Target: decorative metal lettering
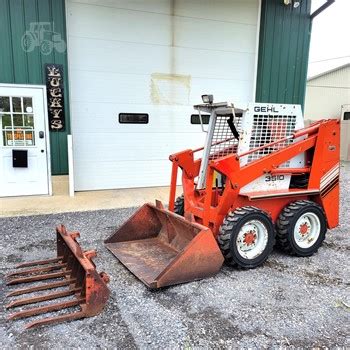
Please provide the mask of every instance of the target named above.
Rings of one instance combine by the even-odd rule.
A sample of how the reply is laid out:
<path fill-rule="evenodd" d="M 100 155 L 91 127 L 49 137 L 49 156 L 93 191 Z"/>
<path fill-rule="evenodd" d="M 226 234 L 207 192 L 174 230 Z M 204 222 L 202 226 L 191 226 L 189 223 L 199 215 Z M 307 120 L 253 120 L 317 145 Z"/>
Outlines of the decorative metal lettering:
<path fill-rule="evenodd" d="M 55 131 L 63 131 L 65 128 L 64 98 L 63 87 L 63 66 L 59 64 L 46 64 L 45 69 L 46 74 L 47 96 L 49 123 L 50 130 Z"/>

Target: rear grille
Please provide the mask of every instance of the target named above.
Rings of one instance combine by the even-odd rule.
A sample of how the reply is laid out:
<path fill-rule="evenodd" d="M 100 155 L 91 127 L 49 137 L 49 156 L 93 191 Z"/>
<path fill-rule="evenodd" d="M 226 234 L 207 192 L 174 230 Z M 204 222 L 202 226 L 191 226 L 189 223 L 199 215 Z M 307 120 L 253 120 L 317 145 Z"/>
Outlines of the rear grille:
<path fill-rule="evenodd" d="M 267 144 L 292 135 L 295 129 L 296 123 L 296 116 L 276 115 L 254 115 L 251 137 L 249 145 L 249 150 L 263 146 Z M 253 153 L 248 156 L 248 163 L 284 148 L 294 141 L 292 140 L 287 140 L 270 147 L 264 148 Z M 289 166 L 289 161 L 280 166 L 285 167 Z"/>

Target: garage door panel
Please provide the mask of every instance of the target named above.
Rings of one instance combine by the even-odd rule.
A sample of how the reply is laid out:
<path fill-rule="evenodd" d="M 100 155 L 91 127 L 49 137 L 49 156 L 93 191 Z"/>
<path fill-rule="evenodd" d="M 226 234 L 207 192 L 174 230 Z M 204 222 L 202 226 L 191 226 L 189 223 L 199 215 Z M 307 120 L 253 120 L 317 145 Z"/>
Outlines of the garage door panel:
<path fill-rule="evenodd" d="M 175 0 L 175 14 L 181 16 L 185 16 L 220 21 L 234 22 L 255 25 L 258 12 L 258 4 L 256 0 L 233 0 L 229 1 L 225 0 L 214 0 L 216 1 L 208 0 Z"/>
<path fill-rule="evenodd" d="M 92 190 L 111 189 L 116 188 L 116 182 L 119 188 L 145 187 L 145 177 L 147 180 L 146 186 L 150 187 L 155 186 L 167 186 L 170 184 L 171 162 L 168 160 L 149 161 L 143 160 L 138 161 L 118 162 L 101 162 L 98 164 L 98 168 L 91 162 L 82 162 L 75 172 L 76 191 Z"/>
<path fill-rule="evenodd" d="M 171 41 L 171 25 L 170 16 L 150 12 L 136 11 L 100 6 L 93 6 L 77 3 L 69 3 L 68 11 L 69 29 L 72 36 L 92 38 L 103 40 L 121 41 L 145 43 L 149 43 L 161 45 L 168 45 Z"/>
<path fill-rule="evenodd" d="M 119 104 L 104 104 L 87 102 L 83 104 L 79 102 L 73 102 L 71 105 L 72 123 L 74 133 L 94 132 L 120 133 L 129 132 L 138 133 L 157 132 L 155 133 L 169 132 L 169 128 L 173 133 L 201 132 L 201 127 L 190 123 L 191 118 L 191 114 L 198 114 L 191 106 L 167 106 Z M 120 124 L 118 120 L 119 113 L 149 113 L 149 124 Z M 200 103 L 200 96 L 196 95 L 193 103 Z"/>
<path fill-rule="evenodd" d="M 89 72 L 89 74 L 85 74 L 73 69 L 70 73 L 71 77 L 71 97 L 72 101 L 77 101 L 84 102 L 93 101 L 101 103 L 113 103 L 136 104 L 150 104 L 150 80 L 149 75 L 137 75 L 116 73 L 96 72 Z"/>
<path fill-rule="evenodd" d="M 115 135 L 112 133 L 74 133 L 75 144 L 77 141 L 79 145 L 79 156 L 84 159 L 88 158 L 96 164 L 106 161 L 124 161 L 139 160 L 144 157 L 150 160 L 168 160 L 169 155 L 188 148 L 194 149 L 203 145 L 205 135 L 201 133 L 140 133 L 136 134 L 132 133 L 126 133 Z M 145 151 L 145 144 L 147 147 Z"/>
<path fill-rule="evenodd" d="M 227 52 L 188 48 L 176 48 L 174 59 L 177 74 L 187 74 L 191 72 L 192 77 L 199 78 L 203 78 L 226 79 L 251 81 L 254 77 L 254 70 L 252 70 L 255 60 L 255 54 L 249 54 L 238 52 Z"/>
<path fill-rule="evenodd" d="M 182 16 L 208 19 L 222 21 L 235 22 L 255 25 L 258 8 L 257 0 L 233 0 L 229 1 L 225 0 L 216 0 L 215 2 L 211 0 L 176 0 L 172 8 L 172 1 L 168 0 L 110 0 L 70 0 L 71 3 L 94 5 L 122 9 L 126 9 L 139 11 L 152 12 L 162 14 L 168 14 L 175 13 L 175 15 Z"/>
<path fill-rule="evenodd" d="M 231 51 L 238 52 L 254 53 L 256 48 L 255 41 L 257 31 L 256 26 L 245 25 L 237 23 L 232 23 L 216 21 L 211 21 L 182 17 L 175 17 L 174 34 L 174 40 L 175 46 L 186 47 L 199 48 L 211 50 Z"/>
<path fill-rule="evenodd" d="M 70 44 L 70 65 L 71 69 L 85 71 L 87 75 L 92 71 L 104 72 L 142 74 L 151 74 L 154 72 L 166 72 L 170 71 L 170 59 L 171 49 L 167 46 L 161 46 L 144 44 L 113 41 L 105 41 L 87 38 L 82 38 L 72 37 Z"/>
<path fill-rule="evenodd" d="M 70 61 L 71 69 L 89 72 L 93 71 L 113 73 L 151 74 L 157 72 L 166 73 L 170 74 L 174 71 L 178 74 L 187 74 L 191 71 L 191 75 L 195 77 L 221 78 L 228 79 L 249 80 L 253 79 L 254 71 L 250 68 L 254 65 L 255 55 L 238 52 L 224 52 L 218 51 L 178 47 L 174 49 L 166 46 L 158 46 L 142 44 L 119 42 L 103 41 L 85 38 L 79 38 L 73 37 L 70 44 L 72 48 L 70 56 Z M 209 63 L 211 67 L 209 71 L 208 67 Z"/>
<path fill-rule="evenodd" d="M 164 14 L 170 14 L 171 12 L 170 0 L 131 0 L 133 1 L 127 0 L 70 0 L 70 2 L 75 3 L 84 3 L 86 4 L 102 6 L 115 8 L 126 9 L 141 11 L 152 12 Z"/>
<path fill-rule="evenodd" d="M 142 104 L 152 104 L 152 92 L 151 79 L 149 75 L 136 75 L 115 73 L 93 72 L 86 76 L 77 71 L 72 71 L 72 90 L 71 97 L 73 101 L 87 102 L 93 100 L 100 103 L 108 103 L 131 104 L 137 105 Z M 249 92 L 249 99 L 253 93 L 251 81 L 244 81 L 196 78 L 191 78 L 191 85 L 189 91 L 190 97 L 188 101 L 182 100 L 179 102 L 190 105 L 198 101 L 198 97 L 205 91 L 213 91 L 221 99 L 229 97 L 247 101 L 247 92 Z M 168 93 L 171 85 L 166 87 L 164 94 Z M 123 82 L 120 86 L 117 82 Z"/>
<path fill-rule="evenodd" d="M 198 101 L 198 96 L 201 96 L 203 94 L 213 94 L 215 102 L 224 101 L 229 101 L 235 103 L 236 105 L 243 104 L 245 105 L 247 101 L 252 101 L 254 92 L 252 86 L 251 81 L 243 81 L 212 79 L 206 79 L 196 78 L 192 80 L 190 100 L 193 101 Z"/>

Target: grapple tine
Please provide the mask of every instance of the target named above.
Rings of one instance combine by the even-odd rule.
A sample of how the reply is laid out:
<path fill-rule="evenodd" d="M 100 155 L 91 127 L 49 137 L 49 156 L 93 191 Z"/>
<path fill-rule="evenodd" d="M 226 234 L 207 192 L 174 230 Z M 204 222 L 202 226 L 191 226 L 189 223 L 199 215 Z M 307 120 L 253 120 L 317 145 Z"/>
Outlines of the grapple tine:
<path fill-rule="evenodd" d="M 11 280 L 8 283 L 7 281 L 7 285 L 12 285 L 22 283 L 27 283 L 57 278 L 61 277 L 65 277 L 65 276 L 70 274 L 71 271 L 69 270 L 65 270 L 67 271 L 61 272 L 52 273 L 46 274 L 36 275 L 28 277 L 19 278 Z"/>
<path fill-rule="evenodd" d="M 10 277 L 18 275 L 22 275 L 44 272 L 52 271 L 54 270 L 61 269 L 67 266 L 67 263 L 59 263 L 57 264 L 45 267 L 28 269 L 26 270 L 16 271 L 9 274 L 5 277 Z"/>
<path fill-rule="evenodd" d="M 70 289 L 58 291 L 54 291 L 48 294 L 18 299 L 11 302 L 6 306 L 9 308 L 62 298 L 73 294 L 75 299 L 64 302 L 29 309 L 14 313 L 9 316 L 10 319 L 14 319 L 33 316 L 48 312 L 67 308 L 81 304 L 82 311 L 56 317 L 48 318 L 33 322 L 27 325 L 29 328 L 52 323 L 79 318 L 95 316 L 101 312 L 107 302 L 110 293 L 107 284 L 110 278 L 104 272 L 98 273 L 95 265 L 92 260 L 96 255 L 95 250 L 83 250 L 77 241 L 79 234 L 78 232 L 68 232 L 64 226 L 60 225 L 56 229 L 57 241 L 57 258 L 30 262 L 19 264 L 18 267 L 33 267 L 28 269 L 11 273 L 7 285 L 26 283 L 41 281 L 50 279 L 61 278 L 60 280 L 49 283 L 18 289 L 11 292 L 6 296 L 15 296 L 34 292 L 62 287 L 70 285 Z M 34 267 L 37 265 L 45 265 L 41 267 Z"/>
<path fill-rule="evenodd" d="M 74 320 L 86 317 L 86 316 L 85 312 L 79 311 L 80 312 L 71 313 L 58 316 L 54 317 L 45 318 L 41 320 L 36 321 L 26 324 L 25 328 L 28 329 L 50 324 L 59 323 L 61 322 Z"/>
<path fill-rule="evenodd" d="M 36 297 L 26 298 L 20 299 L 13 301 L 6 305 L 7 309 L 18 306 L 32 304 L 44 301 L 55 299 L 57 299 L 71 295 L 81 291 L 81 288 L 77 287 L 72 289 L 58 292 L 51 293 L 44 295 Z"/>
<path fill-rule="evenodd" d="M 76 282 L 76 278 L 72 278 L 65 280 L 56 282 L 43 284 L 43 285 L 20 289 L 15 290 L 7 294 L 6 297 L 11 297 L 34 292 L 39 291 L 45 290 L 52 289 L 65 286 L 72 284 Z"/>
<path fill-rule="evenodd" d="M 20 268 L 34 266 L 39 265 L 43 265 L 52 263 L 60 261 L 63 259 L 63 256 L 58 256 L 60 257 L 50 259 L 34 261 L 23 263 L 18 264 L 15 268 Z"/>
<path fill-rule="evenodd" d="M 49 312 L 56 311 L 63 309 L 72 307 L 84 303 L 85 299 L 86 298 L 80 297 L 79 298 L 72 300 L 59 303 L 30 309 L 25 310 L 14 313 L 10 315 L 9 315 L 8 319 L 16 319 L 28 317 L 37 315 Z"/>

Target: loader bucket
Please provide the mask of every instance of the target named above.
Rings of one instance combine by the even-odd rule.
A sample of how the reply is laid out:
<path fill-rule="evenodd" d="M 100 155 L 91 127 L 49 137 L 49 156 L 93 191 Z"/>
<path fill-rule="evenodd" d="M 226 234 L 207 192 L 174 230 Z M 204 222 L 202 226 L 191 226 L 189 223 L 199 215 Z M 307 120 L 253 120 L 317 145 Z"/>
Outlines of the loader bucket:
<path fill-rule="evenodd" d="M 79 232 L 67 232 L 65 227 L 62 225 L 56 228 L 57 238 L 57 257 L 50 259 L 23 263 L 17 266 L 18 270 L 7 275 L 7 285 L 25 284 L 26 287 L 14 290 L 9 293 L 6 297 L 12 297 L 47 290 L 54 290 L 53 292 L 18 299 L 11 301 L 6 307 L 7 309 L 57 299 L 71 297 L 60 302 L 52 303 L 32 308 L 28 308 L 11 314 L 8 318 L 13 319 L 23 318 L 74 307 L 80 307 L 79 311 L 65 313 L 55 317 L 49 317 L 34 321 L 26 325 L 26 328 L 31 328 L 39 326 L 82 318 L 94 316 L 100 313 L 107 302 L 110 292 L 106 285 L 110 281 L 108 276 L 105 272 L 98 273 L 94 264 L 92 258 L 96 256 L 96 251 L 83 251 L 76 240 L 79 236 Z M 49 283 L 44 282 L 50 280 Z"/>
<path fill-rule="evenodd" d="M 150 288 L 154 289 L 167 286 L 191 281 L 211 276 L 217 273 L 222 265 L 224 259 L 213 235 L 210 229 L 197 223 L 189 221 L 181 216 L 164 209 L 159 201 L 156 206 L 149 204 L 144 205 L 111 236 L 105 242 L 106 247 L 137 277 Z"/>

